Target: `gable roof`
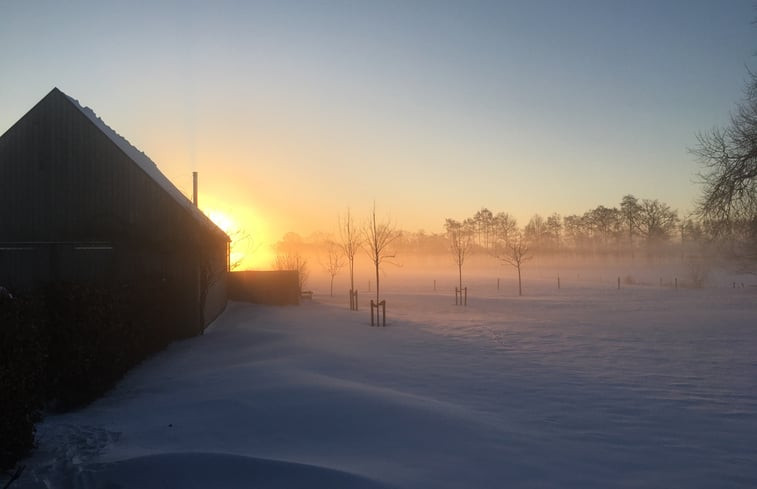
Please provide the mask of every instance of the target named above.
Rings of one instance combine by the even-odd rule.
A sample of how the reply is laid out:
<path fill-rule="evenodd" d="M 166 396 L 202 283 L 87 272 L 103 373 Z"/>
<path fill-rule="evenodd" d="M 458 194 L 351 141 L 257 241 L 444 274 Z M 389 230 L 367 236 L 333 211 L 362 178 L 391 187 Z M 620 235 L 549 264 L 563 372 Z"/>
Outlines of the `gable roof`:
<path fill-rule="evenodd" d="M 230 242 L 230 237 L 211 220 L 162 173 L 157 166 L 146 154 L 135 147 L 127 140 L 104 122 L 91 108 L 81 105 L 78 100 L 66 94 L 56 87 L 49 93 L 63 96 L 79 111 L 94 124 L 94 126 L 110 140 L 131 160 L 140 168 L 156 183 L 164 190 L 199 223 L 212 232 L 221 234 Z"/>

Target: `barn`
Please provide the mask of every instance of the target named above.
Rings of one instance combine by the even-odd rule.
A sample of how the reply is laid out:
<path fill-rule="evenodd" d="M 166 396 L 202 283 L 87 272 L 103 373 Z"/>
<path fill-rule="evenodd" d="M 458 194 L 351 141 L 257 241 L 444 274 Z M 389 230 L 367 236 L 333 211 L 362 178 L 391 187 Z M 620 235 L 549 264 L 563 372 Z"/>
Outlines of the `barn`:
<path fill-rule="evenodd" d="M 194 332 L 200 331 L 224 309 L 227 301 L 226 280 L 229 264 L 229 237 L 198 209 L 195 202 L 186 197 L 160 171 L 154 162 L 108 126 L 92 110 L 55 88 L 0 137 L 0 285 L 15 291 L 30 290 L 48 283 L 138 283 L 142 280 L 158 280 L 175 284 L 182 289 Z"/>

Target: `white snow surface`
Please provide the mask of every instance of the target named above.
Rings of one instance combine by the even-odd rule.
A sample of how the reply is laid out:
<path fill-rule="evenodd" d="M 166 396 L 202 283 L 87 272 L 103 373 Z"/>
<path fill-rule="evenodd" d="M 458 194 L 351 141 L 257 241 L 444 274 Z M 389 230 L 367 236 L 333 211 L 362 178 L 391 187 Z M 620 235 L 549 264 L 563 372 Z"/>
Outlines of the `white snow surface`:
<path fill-rule="evenodd" d="M 175 343 L 136 368 L 107 396 L 80 411 L 46 417 L 38 429 L 39 446 L 14 488 L 455 488 L 671 488 L 757 488 L 757 288 L 684 290 L 624 286 L 621 290 L 596 284 L 559 290 L 533 286 L 524 298 L 494 291 L 471 291 L 467 307 L 455 306 L 453 294 L 397 288 L 386 295 L 388 327 L 370 327 L 368 308 L 349 312 L 345 297 L 318 296 L 298 307 L 271 307 L 233 302 L 203 336 Z"/>

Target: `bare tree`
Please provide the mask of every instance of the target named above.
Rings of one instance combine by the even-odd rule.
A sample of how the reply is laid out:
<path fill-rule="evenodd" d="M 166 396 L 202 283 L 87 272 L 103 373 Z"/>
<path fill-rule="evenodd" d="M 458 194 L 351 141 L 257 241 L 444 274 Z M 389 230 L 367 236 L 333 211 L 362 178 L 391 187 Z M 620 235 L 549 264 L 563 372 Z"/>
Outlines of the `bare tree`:
<path fill-rule="evenodd" d="M 521 235 L 519 235 L 508 244 L 505 250 L 505 253 L 499 256 L 500 260 L 512 266 L 517 270 L 518 278 L 519 296 L 522 296 L 522 282 L 521 277 L 522 265 L 533 257 L 529 252 L 529 247 Z"/>
<path fill-rule="evenodd" d="M 494 254 L 496 255 L 497 251 L 497 246 L 501 244 L 508 245 L 512 237 L 518 232 L 516 219 L 506 212 L 499 212 L 494 217 L 494 222 L 495 244 Z"/>
<path fill-rule="evenodd" d="M 561 246 L 563 226 L 562 221 L 562 217 L 557 213 L 553 213 L 551 216 L 547 217 L 545 224 L 545 236 L 550 246 L 553 250 L 558 251 Z"/>
<path fill-rule="evenodd" d="M 492 236 L 493 232 L 494 215 L 488 208 L 483 208 L 476 212 L 473 218 L 473 222 L 475 223 L 475 230 L 478 237 L 478 244 L 487 250 L 490 248 L 490 239 Z"/>
<path fill-rule="evenodd" d="M 445 223 L 445 227 L 449 243 L 450 250 L 453 255 L 458 267 L 459 277 L 459 287 L 462 291 L 462 268 L 467 254 L 472 248 L 474 241 L 474 230 L 468 221 L 461 222 L 448 218 Z"/>
<path fill-rule="evenodd" d="M 339 218 L 339 228 L 340 240 L 339 245 L 348 261 L 350 276 L 350 292 L 354 293 L 354 266 L 355 256 L 361 245 L 362 241 L 361 231 L 359 230 L 351 216 L 350 210 L 348 209 L 344 219 Z"/>
<path fill-rule="evenodd" d="M 590 230 L 590 226 L 586 214 L 580 216 L 573 214 L 564 217 L 564 232 L 567 240 L 573 243 L 572 244 L 575 251 L 584 251 L 588 246 Z"/>
<path fill-rule="evenodd" d="M 621 200 L 620 209 L 621 218 L 628 232 L 628 241 L 631 246 L 633 243 L 633 238 L 638 228 L 639 222 L 639 215 L 641 211 L 641 207 L 636 197 L 630 194 L 626 194 Z"/>
<path fill-rule="evenodd" d="M 323 268 L 330 274 L 330 296 L 333 296 L 333 285 L 335 277 L 344 266 L 343 255 L 338 245 L 332 241 L 328 241 L 326 245 L 326 261 L 322 263 Z"/>
<path fill-rule="evenodd" d="M 229 253 L 229 270 L 232 271 L 239 269 L 247 256 L 252 254 L 259 248 L 255 244 L 250 233 L 243 228 L 239 227 L 235 227 L 226 232 L 231 241 Z"/>
<path fill-rule="evenodd" d="M 276 255 L 273 266 L 277 270 L 294 270 L 298 271 L 298 285 L 300 292 L 302 292 L 309 276 L 309 271 L 306 260 L 297 252 L 283 252 Z"/>
<path fill-rule="evenodd" d="M 738 258 L 743 258 L 752 263 L 757 262 L 757 74 L 749 72 L 750 77 L 745 92 L 744 100 L 738 104 L 735 112 L 731 116 L 730 124 L 724 128 L 717 128 L 697 136 L 698 145 L 692 151 L 698 158 L 705 170 L 700 175 L 703 192 L 698 204 L 698 213 L 717 238 L 727 238 L 726 242 L 732 243 L 731 250 Z"/>
<path fill-rule="evenodd" d="M 374 204 L 367 225 L 363 229 L 365 249 L 374 265 L 376 277 L 376 301 L 379 302 L 380 284 L 380 268 L 382 263 L 387 260 L 395 257 L 395 253 L 391 250 L 390 245 L 401 236 L 401 232 L 396 229 L 395 225 L 388 220 L 379 222 L 377 218 L 376 213 L 375 202 Z"/>
<path fill-rule="evenodd" d="M 542 216 L 537 213 L 533 215 L 524 228 L 524 238 L 537 249 L 541 249 L 547 239 L 547 229 L 546 222 Z"/>
<path fill-rule="evenodd" d="M 595 239 L 598 243 L 601 249 L 605 249 L 613 236 L 616 236 L 622 224 L 620 211 L 615 208 L 607 208 L 601 205 L 589 211 L 585 215 L 587 223 L 590 227 Z M 633 222 L 635 223 L 638 219 L 634 213 Z"/>
<path fill-rule="evenodd" d="M 641 236 L 645 238 L 648 244 L 660 243 L 666 241 L 677 229 L 679 220 L 676 211 L 672 210 L 668 205 L 657 200 L 644 199 L 641 204 L 638 219 L 638 228 Z"/>
<path fill-rule="evenodd" d="M 306 259 L 301 255 L 301 249 L 303 246 L 303 240 L 298 234 L 290 232 L 285 234 L 282 240 L 276 243 L 274 247 L 277 253 L 272 267 L 277 270 L 294 270 L 298 271 L 298 285 L 301 293 L 309 276 L 309 270 Z"/>

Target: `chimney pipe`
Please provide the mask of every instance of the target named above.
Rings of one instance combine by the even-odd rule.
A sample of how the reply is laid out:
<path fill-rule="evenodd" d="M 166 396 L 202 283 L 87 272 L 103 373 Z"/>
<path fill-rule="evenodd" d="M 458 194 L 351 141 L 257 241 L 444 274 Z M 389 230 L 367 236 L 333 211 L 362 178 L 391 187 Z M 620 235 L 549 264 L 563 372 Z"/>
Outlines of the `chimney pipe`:
<path fill-rule="evenodd" d="M 197 208 L 198 204 L 198 172 L 194 170 L 193 175 L 193 203 Z"/>

